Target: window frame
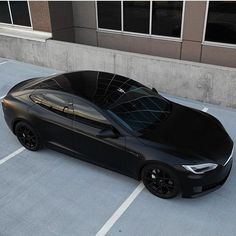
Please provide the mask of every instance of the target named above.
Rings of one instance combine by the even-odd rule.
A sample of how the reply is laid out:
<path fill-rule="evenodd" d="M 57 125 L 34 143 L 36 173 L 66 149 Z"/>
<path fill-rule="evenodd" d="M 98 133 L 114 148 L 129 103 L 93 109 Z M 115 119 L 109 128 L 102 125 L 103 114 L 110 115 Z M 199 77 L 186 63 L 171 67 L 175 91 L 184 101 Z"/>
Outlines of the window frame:
<path fill-rule="evenodd" d="M 211 0 L 207 0 L 206 3 L 205 13 L 204 24 L 203 32 L 202 43 L 203 46 L 214 46 L 218 47 L 231 48 L 235 49 L 236 48 L 236 44 L 225 43 L 219 42 L 209 41 L 205 40 L 207 24 L 209 11 L 209 4 Z"/>
<path fill-rule="evenodd" d="M 31 11 L 30 7 L 29 0 L 26 0 L 28 8 L 30 22 L 30 26 L 26 26 L 22 25 L 14 24 L 11 8 L 10 4 L 10 0 L 6 0 L 7 4 L 8 4 L 8 8 L 10 16 L 11 23 L 8 23 L 0 22 L 0 27 L 3 26 L 15 27 L 25 29 L 32 29 L 33 31 L 33 27 L 32 20 Z"/>
<path fill-rule="evenodd" d="M 74 97 L 73 95 L 72 100 L 72 104 L 74 116 L 73 120 L 75 121 L 73 122 L 80 122 L 90 126 L 104 128 L 108 127 L 113 126 L 111 121 L 107 117 L 98 107 L 84 99 L 80 97 Z M 82 103 L 83 103 L 88 106 L 92 107 L 95 111 L 102 115 L 108 122 L 109 123 L 105 123 L 97 121 L 90 119 L 85 118 L 81 116 L 81 120 L 76 120 L 76 118 L 74 106 L 75 100 L 77 100 Z"/>
<path fill-rule="evenodd" d="M 73 97 L 62 92 L 63 93 L 58 93 L 54 91 L 50 90 L 40 90 L 35 89 L 32 93 L 29 94 L 29 99 L 36 105 L 38 105 L 43 108 L 50 112 L 51 112 L 55 115 L 59 116 L 63 118 L 70 119 L 72 122 L 74 119 L 74 114 L 72 100 L 73 102 Z M 68 115 L 62 115 L 57 112 L 55 112 L 56 108 L 55 110 L 48 108 L 50 107 L 41 103 L 36 102 L 32 97 L 34 96 L 38 96 L 38 95 L 43 97 L 48 94 L 55 94 L 60 96 L 64 96 L 68 98 L 68 109 L 70 105 L 72 109 L 72 113 L 73 114 L 64 112 L 64 111 L 65 110 L 61 111 Z M 57 111 L 61 112 L 60 110 Z M 68 116 L 70 115 L 71 117 Z M 70 101 L 71 99 L 71 103 Z"/>
<path fill-rule="evenodd" d="M 95 1 L 96 20 L 96 24 L 97 32 L 106 33 L 112 33 L 130 36 L 134 36 L 148 38 L 154 39 L 169 40 L 173 41 L 182 42 L 183 40 L 183 36 L 184 20 L 185 14 L 186 0 L 182 0 L 183 2 L 182 10 L 181 25 L 180 37 L 167 36 L 159 35 L 155 35 L 151 33 L 152 29 L 152 12 L 153 0 L 150 0 L 150 4 L 149 23 L 149 33 L 147 34 L 134 32 L 124 31 L 123 8 L 123 4 L 124 0 L 121 0 L 121 30 L 116 30 L 101 28 L 99 28 L 98 19 L 98 13 L 97 2 L 99 1 Z"/>

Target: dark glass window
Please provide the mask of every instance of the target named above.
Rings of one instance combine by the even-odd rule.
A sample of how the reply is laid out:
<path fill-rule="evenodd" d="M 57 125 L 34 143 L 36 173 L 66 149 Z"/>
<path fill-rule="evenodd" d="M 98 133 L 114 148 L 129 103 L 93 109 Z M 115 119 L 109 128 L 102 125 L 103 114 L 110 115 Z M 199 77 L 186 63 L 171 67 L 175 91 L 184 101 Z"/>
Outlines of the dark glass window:
<path fill-rule="evenodd" d="M 182 15 L 183 2 L 181 1 L 153 1 L 152 14 L 152 34 L 156 35 L 160 35 L 174 37 L 180 37 L 181 33 L 181 29 Z"/>
<path fill-rule="evenodd" d="M 78 99 L 74 99 L 73 103 L 74 115 L 76 121 L 88 123 L 96 125 L 103 124 L 109 125 L 110 124 L 108 120 L 100 113 L 94 108 L 88 104 L 83 102 L 82 101 Z"/>
<path fill-rule="evenodd" d="M 29 13 L 27 1 L 10 1 L 10 4 L 13 21 L 13 24 L 25 26 L 31 26 Z"/>
<path fill-rule="evenodd" d="M 98 27 L 101 28 L 117 30 L 121 30 L 121 2 L 119 1 L 99 1 L 97 2 L 98 18 Z"/>
<path fill-rule="evenodd" d="M 131 89 L 127 92 L 113 105 L 107 111 L 119 122 L 124 126 L 128 128 L 133 131 L 143 133 L 148 132 L 159 125 L 161 121 L 167 118 L 171 112 L 171 103 L 166 100 L 148 88 L 144 87 L 137 88 Z"/>
<path fill-rule="evenodd" d="M 230 1 L 217 1 L 219 2 L 213 1 L 215 2 L 209 2 L 209 6 L 207 23 L 205 39 L 207 41 L 219 42 L 224 43 L 236 44 L 236 2 Z"/>
<path fill-rule="evenodd" d="M 43 107 L 59 115 L 69 118 L 73 119 L 73 110 L 71 106 L 70 104 L 69 106 L 70 100 L 70 98 L 69 97 L 58 94 L 51 93 L 47 93 L 39 94 L 41 93 L 37 94 L 34 94 L 30 95 L 31 100 Z"/>
<path fill-rule="evenodd" d="M 150 2 L 148 1 L 125 1 L 123 2 L 124 26 L 124 31 L 135 32 L 140 33 L 149 34 L 149 24 L 150 6 Z"/>
<path fill-rule="evenodd" d="M 0 1 L 0 22 L 5 23 L 11 23 L 10 15 L 8 6 L 8 2 L 6 1 Z"/>

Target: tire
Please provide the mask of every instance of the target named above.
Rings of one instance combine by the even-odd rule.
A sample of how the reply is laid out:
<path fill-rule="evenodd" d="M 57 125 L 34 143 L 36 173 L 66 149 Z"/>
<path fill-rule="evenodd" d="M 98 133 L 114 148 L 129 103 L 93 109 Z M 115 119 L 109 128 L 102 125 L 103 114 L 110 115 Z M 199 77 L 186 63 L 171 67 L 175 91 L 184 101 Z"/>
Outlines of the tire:
<path fill-rule="evenodd" d="M 40 136 L 32 127 L 32 126 L 25 122 L 21 121 L 17 123 L 15 127 L 15 133 L 20 143 L 27 149 L 31 151 L 36 151 L 42 148 L 42 143 L 40 137 Z"/>
<path fill-rule="evenodd" d="M 162 198 L 167 199 L 176 197 L 180 191 L 179 183 L 178 179 L 172 170 L 162 165 L 156 164 L 152 164 L 145 166 L 142 171 L 142 180 L 145 186 L 151 193 L 160 198 Z"/>

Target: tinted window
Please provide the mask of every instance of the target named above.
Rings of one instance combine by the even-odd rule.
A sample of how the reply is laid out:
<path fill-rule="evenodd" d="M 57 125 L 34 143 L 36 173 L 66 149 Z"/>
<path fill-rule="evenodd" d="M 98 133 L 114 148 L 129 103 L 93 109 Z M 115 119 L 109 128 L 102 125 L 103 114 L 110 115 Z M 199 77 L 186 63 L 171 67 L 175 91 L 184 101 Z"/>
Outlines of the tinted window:
<path fill-rule="evenodd" d="M 73 107 L 74 111 L 75 120 L 79 121 L 92 123 L 97 124 L 109 124 L 109 121 L 101 114 L 95 109 L 91 106 L 89 104 L 85 103 L 78 99 L 74 99 L 73 103 Z"/>
<path fill-rule="evenodd" d="M 139 87 L 145 87 L 137 82 L 129 78 L 114 74 L 104 72 L 88 71 L 81 71 L 79 72 L 75 72 L 59 75 L 54 78 L 47 79 L 41 82 L 32 85 L 26 88 L 36 90 L 39 89 L 43 89 L 63 91 L 67 93 L 76 95 L 92 102 L 102 108 L 105 108 L 109 106 L 113 103 L 126 92 L 132 89 Z"/>
<path fill-rule="evenodd" d="M 181 33 L 182 12 L 183 2 L 181 1 L 153 1 L 152 14 L 152 34 L 159 35 L 175 37 L 180 37 Z"/>
<path fill-rule="evenodd" d="M 7 1 L 0 1 L 0 22 L 7 23 L 11 23 L 10 15 Z"/>
<path fill-rule="evenodd" d="M 27 1 L 10 1 L 11 13 L 12 11 L 13 24 L 27 26 L 31 26 L 28 7 Z"/>
<path fill-rule="evenodd" d="M 158 95 L 149 89 L 144 87 L 142 88 L 137 88 L 132 90 L 132 89 L 128 92 L 122 97 L 112 106 L 107 111 L 119 122 L 133 131 L 142 133 L 147 132 L 155 127 L 163 120 L 167 118 L 171 111 L 171 103 Z"/>
<path fill-rule="evenodd" d="M 98 24 L 99 28 L 103 28 L 117 30 L 121 30 L 121 5 L 120 1 L 99 1 L 97 2 L 98 18 Z"/>
<path fill-rule="evenodd" d="M 227 43 L 236 44 L 236 2 L 230 1 L 220 1 L 218 2 L 209 2 L 209 7 L 207 23 L 205 39 L 207 41 L 209 41 Z"/>
<path fill-rule="evenodd" d="M 149 24 L 150 6 L 150 2 L 148 1 L 124 1 L 123 5 L 124 13 L 124 31 L 134 32 L 141 33 L 149 34 Z"/>
<path fill-rule="evenodd" d="M 70 102 L 69 98 L 66 96 L 56 94 L 52 93 L 45 93 L 43 94 L 34 94 L 30 95 L 30 97 L 34 102 L 47 109 L 62 116 L 73 118 L 73 110 L 71 106 L 69 106 L 69 102 Z"/>
<path fill-rule="evenodd" d="M 75 72 L 58 75 L 54 78 L 52 78 L 46 79 L 41 82 L 32 85 L 27 88 L 32 89 L 36 89 L 34 90 L 41 89 L 58 90 L 81 96 L 86 98 L 90 98 L 94 94 L 94 90 L 97 86 L 97 78 L 98 72 L 94 71 L 82 71 L 80 72 Z"/>

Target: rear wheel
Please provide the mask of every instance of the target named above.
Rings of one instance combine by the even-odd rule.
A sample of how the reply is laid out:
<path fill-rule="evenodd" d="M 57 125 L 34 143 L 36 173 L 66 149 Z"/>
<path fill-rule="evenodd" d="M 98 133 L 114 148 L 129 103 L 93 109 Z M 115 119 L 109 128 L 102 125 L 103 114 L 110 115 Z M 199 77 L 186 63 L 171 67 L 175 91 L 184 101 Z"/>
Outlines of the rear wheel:
<path fill-rule="evenodd" d="M 177 196 L 179 192 L 179 183 L 177 178 L 173 171 L 164 166 L 156 164 L 151 164 L 146 166 L 145 166 L 142 171 L 142 179 L 145 186 L 149 191 L 158 197 L 167 199 L 169 198 L 173 198 Z"/>
<path fill-rule="evenodd" d="M 15 131 L 17 137 L 21 144 L 27 149 L 32 151 L 36 151 L 42 148 L 42 146 L 39 134 L 28 124 L 25 122 L 20 122 L 16 124 Z"/>

